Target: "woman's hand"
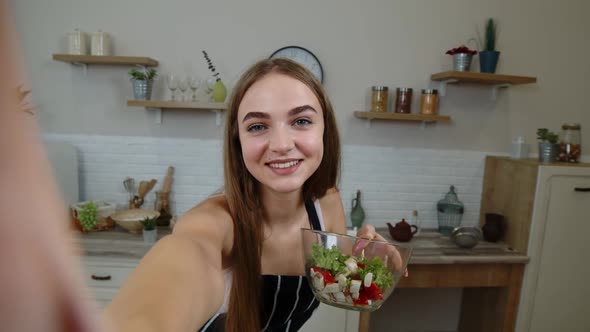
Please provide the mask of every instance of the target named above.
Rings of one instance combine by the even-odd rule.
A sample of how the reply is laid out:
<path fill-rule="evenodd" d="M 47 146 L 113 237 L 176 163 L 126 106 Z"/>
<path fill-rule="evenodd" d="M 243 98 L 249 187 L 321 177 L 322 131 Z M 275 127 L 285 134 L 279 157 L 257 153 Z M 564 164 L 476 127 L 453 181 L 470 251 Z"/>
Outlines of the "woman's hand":
<path fill-rule="evenodd" d="M 369 254 L 377 256 L 386 256 L 393 262 L 396 270 L 400 270 L 403 266 L 401 255 L 395 246 L 383 243 L 373 242 L 374 243 L 371 247 L 371 251 Z M 357 232 L 357 237 L 372 240 L 388 242 L 384 237 L 377 233 L 375 227 L 369 224 L 364 224 Z M 372 242 L 362 239 L 356 242 L 353 248 L 353 253 L 361 253 Z M 404 272 L 404 276 L 407 277 L 408 273 L 407 268 Z"/>

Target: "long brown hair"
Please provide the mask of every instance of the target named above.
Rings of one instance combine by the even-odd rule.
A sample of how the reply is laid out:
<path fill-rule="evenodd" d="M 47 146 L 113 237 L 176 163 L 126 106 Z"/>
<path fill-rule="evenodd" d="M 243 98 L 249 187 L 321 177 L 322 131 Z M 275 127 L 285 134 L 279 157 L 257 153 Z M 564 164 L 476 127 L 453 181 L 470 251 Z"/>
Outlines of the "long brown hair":
<path fill-rule="evenodd" d="M 318 168 L 303 185 L 303 199 L 313 199 L 322 197 L 328 189 L 337 185 L 340 169 L 340 144 L 333 109 L 325 91 L 314 75 L 295 62 L 285 59 L 266 59 L 256 63 L 245 72 L 235 86 L 229 102 L 225 128 L 224 159 L 225 194 L 233 221 L 234 231 L 233 230 L 232 267 L 233 278 L 225 330 L 231 332 L 243 331 L 256 332 L 260 330 L 260 291 L 261 257 L 263 233 L 261 205 L 258 182 L 248 171 L 243 160 L 239 136 L 237 115 L 240 104 L 245 94 L 253 84 L 271 72 L 283 74 L 296 79 L 307 85 L 317 97 L 323 110 L 324 127 L 323 140 L 324 152 L 322 160 Z"/>

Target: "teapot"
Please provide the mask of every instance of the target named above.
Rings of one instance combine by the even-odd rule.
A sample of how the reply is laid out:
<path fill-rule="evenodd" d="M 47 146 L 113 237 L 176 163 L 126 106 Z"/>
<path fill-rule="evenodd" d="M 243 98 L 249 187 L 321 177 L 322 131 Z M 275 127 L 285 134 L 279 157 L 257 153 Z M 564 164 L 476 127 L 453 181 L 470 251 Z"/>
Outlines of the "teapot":
<path fill-rule="evenodd" d="M 418 227 L 415 225 L 411 225 L 404 220 L 403 218 L 401 222 L 396 223 L 395 227 L 388 223 L 387 223 L 391 237 L 394 239 L 401 242 L 406 242 L 411 240 L 414 234 L 418 231 Z"/>

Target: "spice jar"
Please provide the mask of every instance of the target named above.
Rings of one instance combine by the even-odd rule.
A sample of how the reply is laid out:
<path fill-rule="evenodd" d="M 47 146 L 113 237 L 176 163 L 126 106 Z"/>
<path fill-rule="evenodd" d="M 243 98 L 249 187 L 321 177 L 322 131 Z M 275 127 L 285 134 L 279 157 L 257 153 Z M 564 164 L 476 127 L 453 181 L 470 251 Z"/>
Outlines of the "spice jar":
<path fill-rule="evenodd" d="M 562 132 L 560 136 L 560 144 L 559 161 L 565 162 L 578 163 L 581 155 L 581 139 L 580 124 L 562 124 Z"/>
<path fill-rule="evenodd" d="M 412 89 L 410 88 L 397 88 L 396 93 L 396 101 L 395 112 L 398 113 L 411 113 L 412 93 Z"/>
<path fill-rule="evenodd" d="M 372 87 L 371 110 L 373 112 L 387 112 L 388 96 L 388 86 L 374 86 Z"/>
<path fill-rule="evenodd" d="M 438 101 L 438 91 L 435 89 L 422 89 L 421 106 L 420 113 L 423 114 L 433 115 L 438 113 L 437 107 Z"/>

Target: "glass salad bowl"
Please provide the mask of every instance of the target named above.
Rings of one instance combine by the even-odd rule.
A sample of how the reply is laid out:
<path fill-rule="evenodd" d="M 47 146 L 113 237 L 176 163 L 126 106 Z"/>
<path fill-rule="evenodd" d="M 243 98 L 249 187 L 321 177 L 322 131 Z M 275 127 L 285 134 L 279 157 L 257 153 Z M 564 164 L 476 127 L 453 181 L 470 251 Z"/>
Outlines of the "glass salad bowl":
<path fill-rule="evenodd" d="M 411 248 L 379 240 L 369 240 L 343 234 L 332 233 L 304 228 L 302 232 L 305 266 L 307 279 L 316 299 L 321 302 L 329 305 L 350 310 L 361 311 L 376 311 L 392 293 L 396 285 L 403 276 L 412 252 Z"/>

